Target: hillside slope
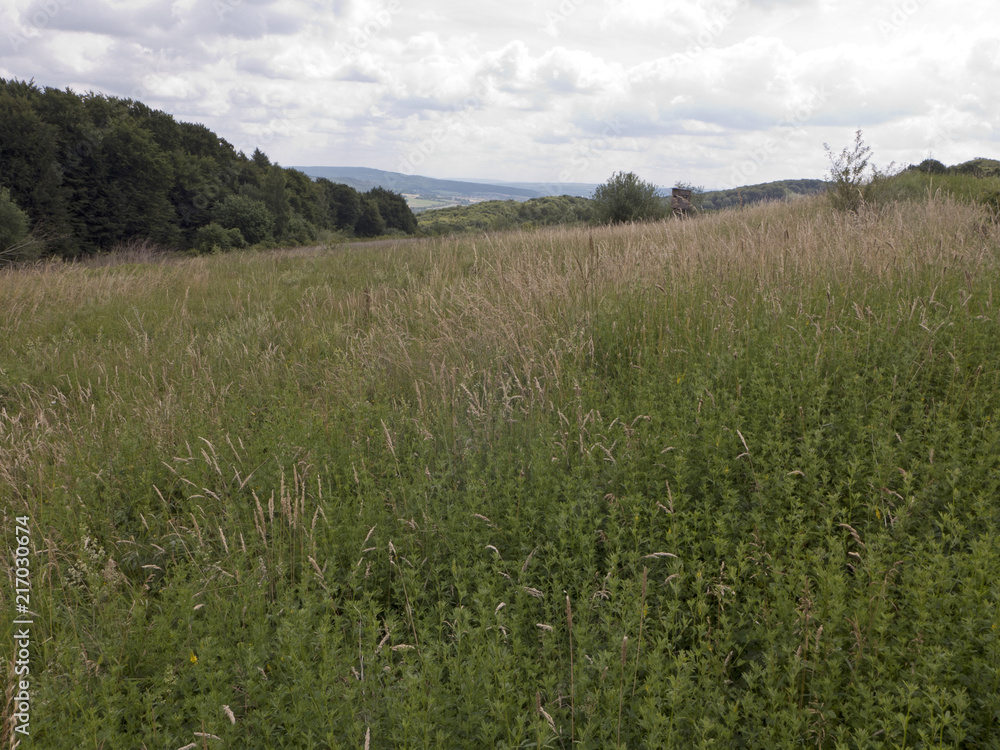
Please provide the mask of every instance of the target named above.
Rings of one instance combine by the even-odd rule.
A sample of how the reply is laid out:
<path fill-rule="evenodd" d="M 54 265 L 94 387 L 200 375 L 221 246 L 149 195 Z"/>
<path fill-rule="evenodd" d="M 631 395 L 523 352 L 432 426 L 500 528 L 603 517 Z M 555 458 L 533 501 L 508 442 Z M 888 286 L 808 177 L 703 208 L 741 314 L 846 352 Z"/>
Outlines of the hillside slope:
<path fill-rule="evenodd" d="M 56 750 L 90 747 L 447 747 L 994 748 L 1000 700 L 1000 367 L 1000 223 L 985 207 L 933 194 L 846 218 L 819 197 L 704 214 L 697 221 L 463 235 L 367 246 L 224 254 L 126 265 L 45 264 L 0 273 L 0 501 L 8 513 L 9 538 L 31 536 L 31 745 Z M 20 560 L 1 557 L 2 599 L 13 602 Z M 0 618 L 0 641 L 13 644 L 17 626 Z"/>

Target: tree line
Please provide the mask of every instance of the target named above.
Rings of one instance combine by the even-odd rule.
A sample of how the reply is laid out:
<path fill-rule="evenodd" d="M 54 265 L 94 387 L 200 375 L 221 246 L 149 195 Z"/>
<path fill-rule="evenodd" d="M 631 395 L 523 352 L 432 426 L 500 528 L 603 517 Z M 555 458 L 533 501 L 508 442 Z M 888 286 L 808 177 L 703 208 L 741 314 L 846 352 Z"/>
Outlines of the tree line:
<path fill-rule="evenodd" d="M 38 87 L 34 82 L 0 79 L 0 253 L 14 249 L 69 258 L 95 253 L 135 239 L 149 240 L 171 248 L 205 251 L 250 245 L 305 244 L 334 236 L 373 237 L 388 233 L 415 233 L 417 221 L 402 195 L 378 187 L 364 193 L 326 179 L 313 180 L 303 173 L 274 163 L 258 148 L 249 157 L 203 125 L 176 121 L 173 116 L 130 99 Z"/>
<path fill-rule="evenodd" d="M 421 231 L 428 234 L 438 235 L 472 231 L 499 231 L 511 229 L 532 229 L 536 227 L 589 222 L 592 218 L 592 201 L 586 198 L 564 195 L 535 198 L 522 202 L 514 200 L 497 200 L 485 201 L 466 206 L 456 206 L 424 211 L 418 214 L 418 224 Z"/>

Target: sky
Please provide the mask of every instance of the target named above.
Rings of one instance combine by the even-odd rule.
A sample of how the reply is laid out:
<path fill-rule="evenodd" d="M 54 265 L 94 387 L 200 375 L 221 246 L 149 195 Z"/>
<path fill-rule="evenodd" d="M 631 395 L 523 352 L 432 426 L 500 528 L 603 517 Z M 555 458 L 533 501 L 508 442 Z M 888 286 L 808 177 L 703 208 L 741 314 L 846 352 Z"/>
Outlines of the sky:
<path fill-rule="evenodd" d="M 0 13 L 0 76 L 55 88 L 133 98 L 186 122 L 201 122 L 248 155 L 257 147 L 283 166 L 360 166 L 434 177 L 552 182 L 603 182 L 619 170 L 664 187 L 682 181 L 714 189 L 783 179 L 823 178 L 831 164 L 823 144 L 839 154 L 860 127 L 878 165 L 918 163 L 929 156 L 950 165 L 981 156 L 1000 159 L 1000 13 L 994 0 L 476 0 L 4 0 Z"/>

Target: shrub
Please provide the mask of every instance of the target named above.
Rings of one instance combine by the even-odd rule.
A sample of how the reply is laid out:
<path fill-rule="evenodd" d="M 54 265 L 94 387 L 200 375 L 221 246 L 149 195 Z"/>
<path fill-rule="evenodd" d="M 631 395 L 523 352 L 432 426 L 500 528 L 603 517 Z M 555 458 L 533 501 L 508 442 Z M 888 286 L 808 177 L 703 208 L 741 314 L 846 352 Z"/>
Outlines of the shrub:
<path fill-rule="evenodd" d="M 910 168 L 924 173 L 931 174 L 944 174 L 948 171 L 946 167 L 941 161 L 929 158 L 923 161 L 918 165 Z"/>
<path fill-rule="evenodd" d="M 613 224 L 655 220 L 664 218 L 667 212 L 664 203 L 656 194 L 656 187 L 639 179 L 636 174 L 617 172 L 608 181 L 597 188 L 594 194 L 594 217 L 600 223 Z"/>
<path fill-rule="evenodd" d="M 232 248 L 242 249 L 247 247 L 248 243 L 241 233 L 239 229 L 233 228 L 228 230 L 229 239 Z"/>
<path fill-rule="evenodd" d="M 292 214 L 288 222 L 284 238 L 286 242 L 298 245 L 305 245 L 313 242 L 317 239 L 318 231 L 314 225 L 298 214 Z"/>
<path fill-rule="evenodd" d="M 11 197 L 8 188 L 1 188 L 0 193 L 0 262 L 25 259 L 31 244 L 29 240 L 29 219 L 26 213 L 18 207 Z"/>
<path fill-rule="evenodd" d="M 198 229 L 195 234 L 194 241 L 194 247 L 201 253 L 207 253 L 217 250 L 226 251 L 235 247 L 240 248 L 245 247 L 247 243 L 239 229 L 227 229 L 215 221 Z"/>
<path fill-rule="evenodd" d="M 832 188 L 828 193 L 832 204 L 837 210 L 855 212 L 878 203 L 880 194 L 886 180 L 896 173 L 894 164 L 890 164 L 885 170 L 881 170 L 871 162 L 872 151 L 870 147 L 864 143 L 862 129 L 857 129 L 853 146 L 844 148 L 840 154 L 835 156 L 829 146 L 824 143 L 824 148 L 827 153 L 831 163 L 828 179 L 832 184 Z"/>
<path fill-rule="evenodd" d="M 243 195 L 229 195 L 220 203 L 216 207 L 214 213 L 214 221 L 226 229 L 238 229 L 245 240 L 251 244 L 263 243 L 272 239 L 275 223 L 274 217 L 263 202 Z"/>

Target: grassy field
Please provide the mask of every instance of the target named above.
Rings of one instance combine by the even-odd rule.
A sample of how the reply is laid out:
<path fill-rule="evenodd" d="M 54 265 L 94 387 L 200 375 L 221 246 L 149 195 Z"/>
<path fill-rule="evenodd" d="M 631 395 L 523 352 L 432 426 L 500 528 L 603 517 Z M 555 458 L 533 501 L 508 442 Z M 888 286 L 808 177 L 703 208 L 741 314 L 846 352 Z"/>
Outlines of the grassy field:
<path fill-rule="evenodd" d="M 644 226 L 517 233 L 99 266 L 52 264 L 0 272 L 0 493 L 6 547 L 14 547 L 16 517 L 30 516 L 32 542 L 31 747 L 46 748 L 798 748 L 995 748 L 1000 746 L 1000 435 L 1000 228 L 985 209 L 938 196 L 858 218 L 835 214 L 821 198 Z M 4 556 L 0 654 L 13 672 L 13 556 Z M 12 689 L 7 689 L 0 743 L 11 743 Z"/>

